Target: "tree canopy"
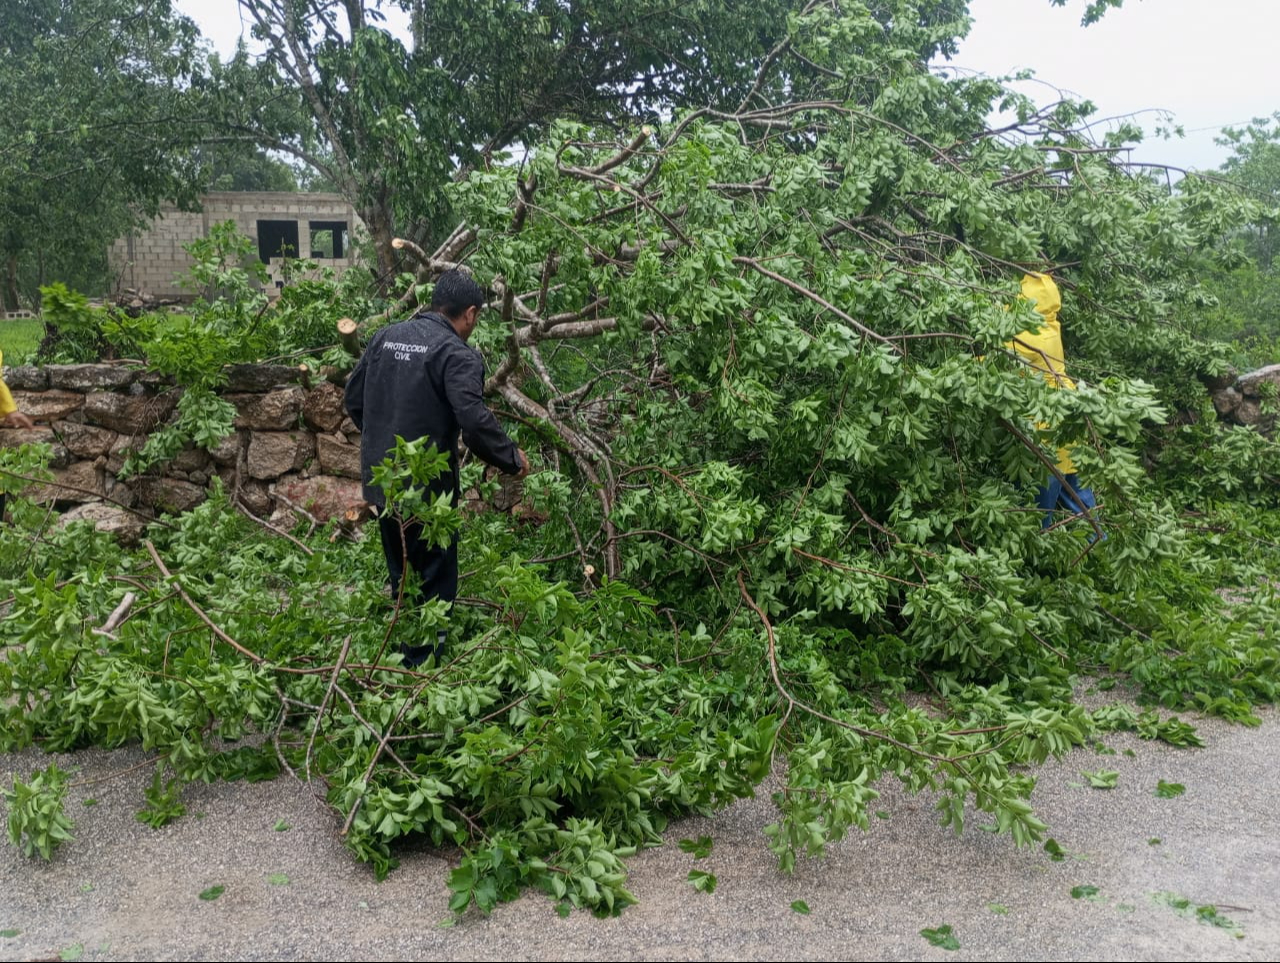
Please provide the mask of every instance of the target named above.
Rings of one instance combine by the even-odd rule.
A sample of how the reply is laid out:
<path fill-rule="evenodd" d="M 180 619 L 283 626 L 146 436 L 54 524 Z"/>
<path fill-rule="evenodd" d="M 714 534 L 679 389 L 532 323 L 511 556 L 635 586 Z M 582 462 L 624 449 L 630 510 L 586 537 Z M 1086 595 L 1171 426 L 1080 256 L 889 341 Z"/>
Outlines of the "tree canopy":
<path fill-rule="evenodd" d="M 677 0 L 640 4 L 603 0 L 572 4 L 494 0 L 481 3 L 400 0 L 394 5 L 412 16 L 408 44 L 386 29 L 377 4 L 328 0 L 240 0 L 257 38 L 267 44 L 272 84 L 300 95 L 309 124 L 292 138 L 267 130 L 266 139 L 315 166 L 353 202 L 372 235 L 384 274 L 400 261 L 389 246 L 395 232 L 428 239 L 439 233 L 447 183 L 461 172 L 487 165 L 508 148 L 535 138 L 559 117 L 607 127 L 662 117 L 679 105 L 735 107 L 746 97 L 768 96 L 775 91 L 753 89 L 758 66 L 782 53 L 790 23 L 826 5 L 815 0 L 773 0 L 745 5 Z M 959 0 L 931 0 L 910 5 L 909 15 L 922 25 L 908 53 L 921 59 L 950 48 L 965 4 Z M 769 83 L 797 91 L 822 71 L 793 57 L 788 74 L 770 73 Z M 907 9 L 895 2 L 877 2 L 867 8 L 883 26 Z"/>
<path fill-rule="evenodd" d="M 0 249 L 6 262 L 5 300 L 16 306 L 21 268 L 30 292 L 46 278 L 77 282 L 85 277 L 84 264 L 102 265 L 107 245 L 139 216 L 153 215 L 163 199 L 190 205 L 197 197 L 189 151 L 200 130 L 191 124 L 191 87 L 203 60 L 199 31 L 190 19 L 175 13 L 169 0 L 95 0 L 91 3 L 68 3 L 57 0 L 15 0 L 0 9 L 0 167 Z"/>

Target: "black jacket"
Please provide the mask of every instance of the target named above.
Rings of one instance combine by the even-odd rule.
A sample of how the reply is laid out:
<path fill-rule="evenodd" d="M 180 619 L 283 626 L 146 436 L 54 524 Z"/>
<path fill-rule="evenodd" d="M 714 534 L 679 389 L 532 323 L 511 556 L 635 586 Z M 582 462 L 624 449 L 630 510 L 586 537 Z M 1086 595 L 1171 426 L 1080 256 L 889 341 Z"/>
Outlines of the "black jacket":
<path fill-rule="evenodd" d="M 428 312 L 378 330 L 351 375 L 345 389 L 345 405 L 354 423 L 362 431 L 361 464 L 365 500 L 380 506 L 384 504 L 383 490 L 370 485 L 372 465 L 380 464 L 394 446 L 397 434 L 408 441 L 427 436 L 439 450 L 449 452 L 451 473 L 432 486 L 433 490 L 458 492 L 457 442 L 460 430 L 467 447 L 486 462 L 506 472 L 516 474 L 522 469 L 517 447 L 483 402 L 484 364 L 480 353 L 466 344 L 441 314 Z"/>

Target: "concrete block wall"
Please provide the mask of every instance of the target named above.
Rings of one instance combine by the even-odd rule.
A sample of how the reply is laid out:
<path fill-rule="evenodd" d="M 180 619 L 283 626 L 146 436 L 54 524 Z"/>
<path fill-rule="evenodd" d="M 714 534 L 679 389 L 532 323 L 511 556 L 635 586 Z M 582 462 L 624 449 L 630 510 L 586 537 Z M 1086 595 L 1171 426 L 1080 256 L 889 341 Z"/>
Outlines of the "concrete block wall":
<path fill-rule="evenodd" d="M 109 262 L 118 278 L 116 287 L 140 290 L 158 297 L 183 297 L 191 294 L 177 283 L 192 263 L 183 246 L 207 233 L 201 213 L 183 212 L 172 208 L 162 212 L 147 230 L 116 240 L 109 251 Z"/>

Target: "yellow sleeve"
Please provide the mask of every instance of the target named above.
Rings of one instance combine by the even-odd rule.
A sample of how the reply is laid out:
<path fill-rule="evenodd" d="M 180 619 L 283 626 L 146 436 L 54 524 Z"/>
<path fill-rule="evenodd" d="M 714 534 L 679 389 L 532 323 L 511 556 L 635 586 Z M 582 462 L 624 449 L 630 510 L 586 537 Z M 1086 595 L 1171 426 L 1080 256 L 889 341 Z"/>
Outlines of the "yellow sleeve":
<path fill-rule="evenodd" d="M 0 418 L 18 409 L 7 386 L 3 380 L 2 374 L 3 366 L 3 355 L 0 351 Z"/>

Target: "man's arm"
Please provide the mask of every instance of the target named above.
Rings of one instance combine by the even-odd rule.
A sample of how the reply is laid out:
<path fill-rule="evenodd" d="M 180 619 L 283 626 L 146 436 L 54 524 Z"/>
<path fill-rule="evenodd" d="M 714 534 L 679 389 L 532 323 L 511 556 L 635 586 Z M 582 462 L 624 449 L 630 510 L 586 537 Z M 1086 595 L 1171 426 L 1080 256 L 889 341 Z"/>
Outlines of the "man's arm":
<path fill-rule="evenodd" d="M 524 474 L 528 468 L 527 460 L 517 445 L 509 438 L 483 400 L 484 373 L 482 360 L 476 352 L 465 348 L 451 353 L 445 360 L 443 382 L 447 398 L 461 429 L 464 442 L 468 448 L 486 462 L 509 474 Z"/>

